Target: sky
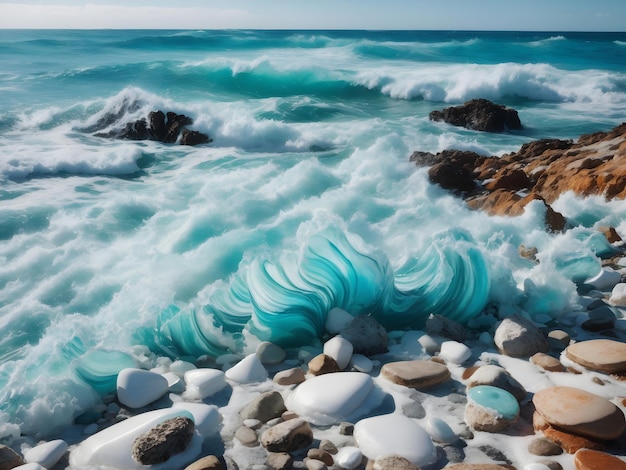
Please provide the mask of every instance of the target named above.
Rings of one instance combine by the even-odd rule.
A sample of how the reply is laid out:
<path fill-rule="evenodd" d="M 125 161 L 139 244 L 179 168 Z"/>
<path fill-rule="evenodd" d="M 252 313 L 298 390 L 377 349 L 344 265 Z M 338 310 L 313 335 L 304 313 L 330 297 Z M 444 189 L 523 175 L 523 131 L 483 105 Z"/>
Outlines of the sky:
<path fill-rule="evenodd" d="M 135 29 L 318 29 L 485 30 L 579 31 L 626 31 L 626 0 L 205 0 L 110 0 L 86 2 L 75 0 L 0 0 L 0 28 L 65 28 L 92 29 L 96 28 Z"/>

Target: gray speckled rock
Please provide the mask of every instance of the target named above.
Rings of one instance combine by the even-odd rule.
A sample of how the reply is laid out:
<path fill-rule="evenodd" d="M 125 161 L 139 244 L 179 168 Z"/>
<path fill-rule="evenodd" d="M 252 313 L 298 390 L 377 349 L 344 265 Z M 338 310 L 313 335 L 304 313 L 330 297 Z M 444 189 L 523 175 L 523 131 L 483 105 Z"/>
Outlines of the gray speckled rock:
<path fill-rule="evenodd" d="M 548 352 L 549 346 L 546 337 L 532 322 L 518 315 L 515 315 L 503 320 L 497 328 L 494 337 L 494 342 L 500 351 L 506 355 L 516 357 L 529 357 L 539 352 Z"/>
<path fill-rule="evenodd" d="M 190 443 L 192 439 L 194 431 L 194 424 L 192 420 L 186 417 L 176 417 L 165 421 L 139 436 L 134 441 L 132 447 L 132 456 L 135 461 L 143 465 L 152 465 L 164 462 L 174 455 L 184 451 Z"/>
<path fill-rule="evenodd" d="M 361 354 L 368 356 L 384 353 L 388 351 L 388 339 L 387 332 L 384 327 L 377 322 L 374 318 L 368 315 L 366 316 L 357 317 L 344 328 L 340 333 L 342 337 L 349 341 L 353 345 L 353 354 Z"/>
<path fill-rule="evenodd" d="M 261 437 L 261 444 L 270 452 L 290 452 L 307 447 L 313 442 L 313 432 L 308 422 L 301 418 L 297 418 L 277 424 L 264 432 Z"/>

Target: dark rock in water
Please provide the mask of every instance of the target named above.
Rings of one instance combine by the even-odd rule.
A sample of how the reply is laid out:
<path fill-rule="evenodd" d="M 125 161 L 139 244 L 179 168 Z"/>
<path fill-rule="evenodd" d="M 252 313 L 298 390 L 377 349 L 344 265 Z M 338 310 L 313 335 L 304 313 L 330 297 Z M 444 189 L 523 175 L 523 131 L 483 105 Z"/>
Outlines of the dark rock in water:
<path fill-rule="evenodd" d="M 161 463 L 166 461 L 173 456 L 185 450 L 191 442 L 194 431 L 194 424 L 191 419 L 184 417 L 178 417 L 167 420 L 151 429 L 147 432 L 137 437 L 133 443 L 132 450 L 132 456 L 134 460 L 143 465 L 152 465 Z"/>
<path fill-rule="evenodd" d="M 470 172 L 459 166 L 449 162 L 442 162 L 434 165 L 429 169 L 428 174 L 431 181 L 437 184 L 445 189 L 462 192 L 467 192 L 474 189 L 474 180 Z"/>
<path fill-rule="evenodd" d="M 210 143 L 212 140 L 206 134 L 196 131 L 189 130 L 184 128 L 182 131 L 180 143 L 182 145 L 188 145 L 192 146 Z"/>
<path fill-rule="evenodd" d="M 193 121 L 190 117 L 172 112 L 166 114 L 162 111 L 158 110 L 149 113 L 147 119 L 143 118 L 137 120 L 126 124 L 123 129 L 114 130 L 104 133 L 96 133 L 95 135 L 99 137 L 127 140 L 149 140 L 167 143 L 174 143 L 181 137 L 180 143 L 183 145 L 196 145 L 209 143 L 212 141 L 207 134 L 187 129 L 186 126 L 191 125 Z M 83 130 L 88 131 L 98 126 L 92 126 Z M 104 118 L 101 121 L 105 123 L 111 120 Z"/>
<path fill-rule="evenodd" d="M 434 121 L 443 121 L 450 124 L 474 130 L 489 132 L 501 132 L 507 130 L 511 130 L 522 129 L 522 125 L 516 110 L 497 104 L 485 99 L 475 99 L 465 103 L 460 106 L 446 108 L 440 111 L 436 110 L 429 113 L 429 118 Z"/>

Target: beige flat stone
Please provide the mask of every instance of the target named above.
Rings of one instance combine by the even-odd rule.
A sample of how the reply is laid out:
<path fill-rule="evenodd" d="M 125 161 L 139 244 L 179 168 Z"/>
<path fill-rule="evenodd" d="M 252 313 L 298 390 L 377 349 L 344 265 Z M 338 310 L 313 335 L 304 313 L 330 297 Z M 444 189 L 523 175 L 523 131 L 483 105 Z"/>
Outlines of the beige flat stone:
<path fill-rule="evenodd" d="M 384 377 L 397 384 L 416 389 L 421 389 L 436 385 L 450 379 L 450 371 L 446 366 L 437 362 L 426 360 L 414 360 L 412 361 L 403 361 L 387 363 L 382 367 L 381 372 Z"/>
<path fill-rule="evenodd" d="M 571 387 L 556 386 L 542 390 L 534 395 L 533 400 L 536 410 L 549 424 L 569 432 L 593 439 L 609 440 L 619 438 L 626 428 L 626 421 L 621 410 L 607 399 L 585 391 Z"/>
<path fill-rule="evenodd" d="M 608 339 L 596 339 L 594 340 L 584 341 L 573 344 L 567 347 L 565 351 L 567 357 L 573 361 L 587 368 L 607 373 L 617 373 L 626 371 L 626 343 Z"/>

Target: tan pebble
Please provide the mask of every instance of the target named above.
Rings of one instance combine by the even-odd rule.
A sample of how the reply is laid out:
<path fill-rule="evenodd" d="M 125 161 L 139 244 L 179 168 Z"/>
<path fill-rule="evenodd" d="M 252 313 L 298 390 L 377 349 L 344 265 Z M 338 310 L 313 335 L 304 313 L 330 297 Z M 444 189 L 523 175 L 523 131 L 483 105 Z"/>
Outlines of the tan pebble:
<path fill-rule="evenodd" d="M 577 470 L 594 470 L 598 469 L 617 470 L 626 470 L 626 462 L 618 457 L 606 453 L 588 449 L 581 449 L 574 454 L 574 463 Z"/>
<path fill-rule="evenodd" d="M 450 466 L 446 466 L 444 470 L 515 470 L 515 467 L 507 465 L 492 464 L 482 463 L 473 464 L 469 463 L 461 463 L 457 464 L 454 464 Z"/>
<path fill-rule="evenodd" d="M 293 463 L 293 459 L 289 453 L 283 452 L 278 453 L 272 452 L 268 452 L 268 460 L 267 462 L 270 468 L 274 470 L 282 470 L 286 469 L 291 468 Z"/>
<path fill-rule="evenodd" d="M 446 381 L 450 379 L 450 371 L 446 366 L 437 362 L 426 360 L 416 360 L 412 361 L 403 361 L 387 363 L 381 368 L 381 374 L 387 379 L 397 384 L 416 389 L 420 389 L 430 387 Z"/>
<path fill-rule="evenodd" d="M 211 455 L 202 458 L 194 462 L 185 468 L 185 470 L 222 470 L 223 466 L 217 457 Z"/>
<path fill-rule="evenodd" d="M 547 422 L 565 431 L 570 432 L 593 439 L 607 440 L 619 438 L 626 428 L 626 420 L 621 410 L 607 399 L 580 389 L 571 387 L 555 386 L 537 392 L 532 399 L 538 413 L 540 413 Z"/>
<path fill-rule="evenodd" d="M 313 448 L 308 450 L 307 454 L 307 458 L 319 460 L 323 462 L 328 466 L 333 465 L 334 461 L 333 457 L 327 452 L 318 448 Z"/>
<path fill-rule="evenodd" d="M 278 372 L 274 375 L 273 380 L 276 383 L 280 385 L 295 385 L 301 383 L 305 381 L 305 375 L 304 371 L 300 367 L 294 368 Z"/>
<path fill-rule="evenodd" d="M 562 363 L 557 359 L 547 354 L 543 353 L 537 353 L 531 357 L 530 362 L 547 371 L 554 372 L 563 372 L 566 370 Z"/>
<path fill-rule="evenodd" d="M 626 370 L 626 343 L 608 339 L 595 339 L 576 343 L 567 347 L 565 351 L 568 358 L 577 363 L 589 369 L 596 370 L 607 373 L 618 373 Z"/>
<path fill-rule="evenodd" d="M 462 379 L 465 380 L 469 379 L 480 366 L 471 366 L 464 370 L 462 375 Z"/>
<path fill-rule="evenodd" d="M 309 373 L 316 376 L 329 373 L 337 372 L 341 371 L 341 369 L 335 360 L 331 357 L 327 355 L 322 353 L 312 359 L 308 364 Z"/>
<path fill-rule="evenodd" d="M 298 418 L 299 417 L 298 414 L 292 411 L 291 411 L 288 410 L 283 413 L 282 413 L 281 417 L 282 421 L 286 421 L 292 419 Z"/>
<path fill-rule="evenodd" d="M 564 346 L 567 347 L 571 341 L 571 339 L 570 335 L 566 332 L 562 330 L 553 330 L 548 333 L 548 337 L 553 339 L 559 342 Z"/>

